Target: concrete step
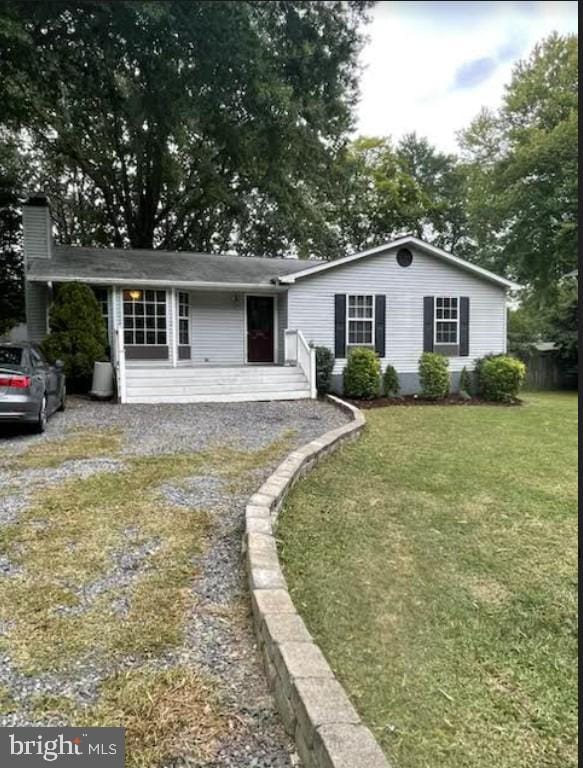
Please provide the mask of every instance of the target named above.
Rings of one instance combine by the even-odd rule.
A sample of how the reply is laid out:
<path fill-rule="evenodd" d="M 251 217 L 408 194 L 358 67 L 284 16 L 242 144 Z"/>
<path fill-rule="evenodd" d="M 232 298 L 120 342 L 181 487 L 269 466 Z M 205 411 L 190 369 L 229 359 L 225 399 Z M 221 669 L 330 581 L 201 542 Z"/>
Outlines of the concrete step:
<path fill-rule="evenodd" d="M 156 394 L 158 395 L 138 395 L 128 396 L 126 400 L 127 404 L 149 403 L 153 404 L 166 403 L 213 403 L 267 401 L 308 399 L 310 395 L 309 389 L 304 390 L 288 391 L 278 391 L 267 394 L 255 392 L 248 393 L 218 394 L 176 395 Z"/>
<path fill-rule="evenodd" d="M 206 394 L 224 394 L 263 393 L 291 392 L 308 389 L 306 381 L 293 381 L 285 384 L 253 382 L 241 384 L 232 383 L 224 384 L 197 384 L 193 382 L 158 384 L 151 382 L 144 382 L 140 384 L 132 383 L 127 384 L 127 396 L 142 395 L 153 395 L 162 394 L 172 396 Z"/>
<path fill-rule="evenodd" d="M 199 367 L 188 367 L 164 368 L 143 366 L 139 367 L 127 366 L 126 371 L 126 378 L 143 377 L 154 379 L 165 379 L 169 377 L 176 379 L 195 377 L 212 380 L 234 376 L 245 378 L 253 378 L 257 376 L 268 376 L 272 378 L 283 378 L 294 374 L 303 375 L 303 371 L 299 367 L 293 366 L 264 366 L 218 367 L 203 366 Z"/>
<path fill-rule="evenodd" d="M 170 389 L 185 387 L 205 388 L 214 387 L 226 387 L 249 388 L 267 386 L 278 388 L 285 388 L 296 385 L 307 386 L 307 379 L 301 375 L 291 375 L 274 379 L 264 376 L 259 376 L 253 379 L 237 377 L 221 377 L 209 380 L 195 378 L 189 379 L 184 378 L 176 379 L 169 377 L 163 380 L 153 380 L 148 377 L 137 377 L 126 380 L 127 387 Z"/>

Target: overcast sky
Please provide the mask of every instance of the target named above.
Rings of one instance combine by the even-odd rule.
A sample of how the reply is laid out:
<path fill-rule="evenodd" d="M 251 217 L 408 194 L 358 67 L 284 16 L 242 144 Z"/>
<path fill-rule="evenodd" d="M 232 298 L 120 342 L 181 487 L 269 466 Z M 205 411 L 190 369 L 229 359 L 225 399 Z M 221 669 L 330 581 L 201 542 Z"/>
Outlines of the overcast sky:
<path fill-rule="evenodd" d="M 456 149 L 456 131 L 468 125 L 482 106 L 498 107 L 515 60 L 527 57 L 534 44 L 554 30 L 564 33 L 577 31 L 577 2 L 420 2 L 386 1 L 378 2 L 372 12 L 372 19 L 367 28 L 369 39 L 362 53 L 361 101 L 358 110 L 358 133 L 368 135 L 391 135 L 396 139 L 410 130 L 426 136 L 441 150 L 452 151 Z"/>

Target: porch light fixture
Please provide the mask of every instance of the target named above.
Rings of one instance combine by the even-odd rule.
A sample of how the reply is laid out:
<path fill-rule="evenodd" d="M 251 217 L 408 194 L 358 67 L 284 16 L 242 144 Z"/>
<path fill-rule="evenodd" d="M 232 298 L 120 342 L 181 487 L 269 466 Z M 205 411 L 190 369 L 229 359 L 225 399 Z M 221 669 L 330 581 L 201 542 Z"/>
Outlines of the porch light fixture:
<path fill-rule="evenodd" d="M 129 290 L 129 295 L 132 300 L 136 301 L 142 298 L 142 291 L 138 290 Z"/>

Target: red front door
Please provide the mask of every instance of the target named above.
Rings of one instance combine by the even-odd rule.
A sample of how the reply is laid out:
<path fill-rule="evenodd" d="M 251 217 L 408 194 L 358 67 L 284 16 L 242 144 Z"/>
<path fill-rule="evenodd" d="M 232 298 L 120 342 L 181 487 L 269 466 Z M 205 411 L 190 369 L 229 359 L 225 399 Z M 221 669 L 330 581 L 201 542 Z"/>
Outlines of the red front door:
<path fill-rule="evenodd" d="M 247 362 L 252 363 L 274 363 L 274 296 L 247 296 Z"/>

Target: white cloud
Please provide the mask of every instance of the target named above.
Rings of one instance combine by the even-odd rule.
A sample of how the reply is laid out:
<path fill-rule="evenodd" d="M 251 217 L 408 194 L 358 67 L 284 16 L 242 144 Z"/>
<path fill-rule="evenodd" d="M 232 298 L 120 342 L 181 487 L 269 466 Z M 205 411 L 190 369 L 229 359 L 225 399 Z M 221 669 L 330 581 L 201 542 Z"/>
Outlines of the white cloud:
<path fill-rule="evenodd" d="M 358 134 L 390 135 L 397 139 L 406 132 L 414 131 L 429 138 L 438 148 L 448 151 L 456 150 L 455 132 L 467 126 L 483 105 L 494 108 L 499 105 L 516 60 L 527 56 L 535 43 L 555 30 L 561 33 L 577 32 L 577 2 L 379 2 L 372 11 L 372 20 L 367 29 L 370 38 L 361 55 L 361 62 L 365 68 L 361 78 L 361 100 L 358 110 Z M 482 59 L 493 59 L 491 66 L 475 64 Z"/>

